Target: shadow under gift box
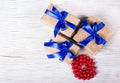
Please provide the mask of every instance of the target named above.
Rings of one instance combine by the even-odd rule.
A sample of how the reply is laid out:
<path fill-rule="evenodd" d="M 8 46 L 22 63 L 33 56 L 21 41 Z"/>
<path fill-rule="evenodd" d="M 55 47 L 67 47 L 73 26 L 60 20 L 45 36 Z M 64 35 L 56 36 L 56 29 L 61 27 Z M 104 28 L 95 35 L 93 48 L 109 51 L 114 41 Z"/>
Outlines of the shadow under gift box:
<path fill-rule="evenodd" d="M 77 25 L 80 23 L 80 19 L 79 19 L 72 15 L 68 13 L 68 14 L 65 19 L 67 21 L 75 25 L 76 25 L 76 29 L 75 30 L 70 27 L 66 24 L 65 23 L 66 29 L 67 30 L 62 30 L 61 31 L 61 28 L 59 32 L 69 37 L 70 37 L 75 33 L 73 32 L 77 29 Z M 54 29 L 59 20 L 45 13 L 42 17 L 41 20 L 45 23 L 50 26 Z M 54 6 L 51 4 L 48 6 L 48 10 L 52 11 L 52 8 L 55 7 L 58 11 L 59 9 L 59 12 L 63 11 L 59 8 L 60 7 Z"/>
<path fill-rule="evenodd" d="M 65 37 L 60 34 L 58 34 L 57 37 L 52 37 L 52 40 L 58 43 L 61 43 L 65 41 L 70 42 L 70 40 L 69 39 Z M 68 49 L 76 56 L 77 56 L 80 50 L 80 47 L 77 45 L 73 43 L 73 45 Z M 49 54 L 53 54 L 60 51 L 59 49 L 52 47 L 46 47 L 46 49 L 45 49 L 48 53 Z M 66 54 L 66 56 L 63 62 L 68 63 L 66 64 L 71 64 L 73 59 L 70 59 Z"/>
<path fill-rule="evenodd" d="M 94 39 L 92 39 L 84 48 L 93 55 L 97 54 L 99 50 L 103 47 L 103 44 L 98 45 L 98 43 L 97 45 Z M 73 38 L 76 42 L 80 42 L 84 40 L 89 36 L 92 34 L 90 34 L 86 31 L 81 28 L 80 28 L 76 34 L 75 34 Z M 111 36 L 112 35 L 112 31 L 106 26 L 105 25 L 102 29 L 97 32 L 97 34 L 105 40 L 108 41 L 108 40 Z M 87 20 L 90 25 L 94 23 L 95 22 L 99 23 L 98 24 L 102 22 L 98 19 L 92 16 L 89 16 L 87 19 Z"/>

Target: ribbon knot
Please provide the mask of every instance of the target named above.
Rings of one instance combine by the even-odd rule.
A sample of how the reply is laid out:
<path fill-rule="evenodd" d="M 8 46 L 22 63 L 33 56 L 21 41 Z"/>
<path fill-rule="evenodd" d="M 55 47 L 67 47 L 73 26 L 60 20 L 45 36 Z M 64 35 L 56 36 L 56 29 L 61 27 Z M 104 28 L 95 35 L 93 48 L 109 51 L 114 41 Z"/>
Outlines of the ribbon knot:
<path fill-rule="evenodd" d="M 60 51 L 53 54 L 49 54 L 47 55 L 49 59 L 50 58 L 55 58 L 59 57 L 60 62 L 61 61 L 65 61 L 64 60 L 67 55 L 70 59 L 75 58 L 75 55 L 68 49 L 74 44 L 72 42 L 68 42 L 66 41 L 62 43 L 58 43 L 53 41 L 53 40 L 48 41 L 50 42 L 46 42 L 45 41 L 44 46 L 57 48 L 59 51 L 60 49 Z"/>
<path fill-rule="evenodd" d="M 48 8 L 45 12 L 45 14 L 46 14 L 58 20 L 57 24 L 55 25 L 54 34 L 55 38 L 56 36 L 59 32 L 60 28 L 62 31 L 66 30 L 66 25 L 67 25 L 73 29 L 75 30 L 76 29 L 76 25 L 73 24 L 65 20 L 66 16 L 67 18 L 68 13 L 65 11 L 59 12 L 59 10 L 58 10 L 53 6 L 52 10 L 48 10 Z"/>
<path fill-rule="evenodd" d="M 102 44 L 104 45 L 106 43 L 106 39 L 105 41 L 101 36 L 98 35 L 100 34 L 97 34 L 98 31 L 102 29 L 102 28 L 106 25 L 102 22 L 98 24 L 96 23 L 98 22 L 95 22 L 90 26 L 86 19 L 84 19 L 82 27 L 83 30 L 87 31 L 87 32 L 91 35 L 89 36 L 84 40 L 78 43 L 80 45 L 84 47 L 85 46 L 93 39 L 94 39 L 95 43 L 99 45 Z"/>

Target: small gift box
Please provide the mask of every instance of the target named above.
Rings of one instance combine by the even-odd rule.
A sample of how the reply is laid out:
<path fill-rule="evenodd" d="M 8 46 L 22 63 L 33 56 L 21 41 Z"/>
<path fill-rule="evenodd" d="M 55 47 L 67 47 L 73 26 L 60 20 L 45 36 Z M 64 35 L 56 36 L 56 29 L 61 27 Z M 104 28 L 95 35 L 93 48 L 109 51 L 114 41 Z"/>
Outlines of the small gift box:
<path fill-rule="evenodd" d="M 60 61 L 67 62 L 65 63 L 70 64 L 72 62 L 73 58 L 75 58 L 77 55 L 80 49 L 80 47 L 72 42 L 65 38 L 59 34 L 58 34 L 56 38 L 53 37 L 52 40 L 48 41 L 50 42 L 46 42 L 45 41 L 44 46 L 46 46 L 46 51 L 48 52 L 48 56 L 47 54 L 48 58 L 52 58 L 50 59 L 58 57 Z"/>
<path fill-rule="evenodd" d="M 94 55 L 102 48 L 111 36 L 112 35 L 112 31 L 106 26 L 105 25 L 105 24 L 98 19 L 92 16 L 88 17 L 88 18 L 83 20 L 81 28 L 80 28 L 73 38 L 76 42 L 77 40 L 77 44 L 84 47 L 87 51 Z"/>
<path fill-rule="evenodd" d="M 78 23 L 79 25 L 80 20 L 81 19 L 79 19 L 65 11 L 63 11 L 59 8 L 55 6 L 54 7 L 51 3 L 48 8 L 45 12 L 46 13 L 42 16 L 41 20 L 44 21 L 44 22 L 52 27 L 54 27 L 54 36 L 56 37 L 59 32 L 69 37 L 71 37 L 74 33 L 74 32 L 77 28 Z"/>

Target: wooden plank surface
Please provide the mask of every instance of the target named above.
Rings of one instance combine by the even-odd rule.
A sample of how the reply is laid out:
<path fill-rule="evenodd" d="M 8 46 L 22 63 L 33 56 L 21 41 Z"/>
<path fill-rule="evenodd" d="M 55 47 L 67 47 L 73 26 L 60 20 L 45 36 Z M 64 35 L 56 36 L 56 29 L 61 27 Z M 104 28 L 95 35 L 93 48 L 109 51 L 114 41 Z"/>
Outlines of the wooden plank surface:
<path fill-rule="evenodd" d="M 120 0 L 1 0 L 0 3 L 0 83 L 67 83 L 114 83 L 119 83 L 120 77 L 120 43 L 119 45 L 120 39 Z M 56 4 L 57 5 L 63 9 L 76 16 L 79 17 L 87 16 L 92 15 L 97 17 L 101 19 L 108 26 L 113 30 L 114 34 L 104 47 L 97 55 L 93 57 L 97 63 L 97 65 L 96 63 L 98 73 L 95 78 L 90 80 L 91 81 L 80 81 L 74 78 L 71 71 L 71 66 L 60 62 L 56 59 L 54 60 L 50 60 L 46 58 L 46 53 L 45 53 L 43 44 L 44 42 L 49 40 L 52 34 L 52 28 L 49 27 L 43 24 L 40 20 L 40 19 L 44 12 L 47 7 L 50 3 Z M 87 53 L 83 51 L 82 51 L 79 53 Z"/>

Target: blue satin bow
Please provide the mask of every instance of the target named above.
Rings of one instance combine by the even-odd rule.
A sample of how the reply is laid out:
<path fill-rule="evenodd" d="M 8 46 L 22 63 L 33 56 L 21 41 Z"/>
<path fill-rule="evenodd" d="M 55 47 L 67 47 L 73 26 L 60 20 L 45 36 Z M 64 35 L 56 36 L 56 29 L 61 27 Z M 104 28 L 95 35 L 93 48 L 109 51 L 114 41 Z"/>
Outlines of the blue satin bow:
<path fill-rule="evenodd" d="M 76 29 L 76 25 L 73 24 L 65 20 L 66 16 L 67 18 L 68 13 L 65 11 L 60 12 L 53 6 L 52 10 L 48 10 L 48 8 L 45 12 L 45 14 L 46 14 L 58 20 L 57 24 L 55 26 L 54 32 L 54 36 L 56 36 L 61 28 L 62 31 L 66 30 L 66 25 L 67 25 L 73 29 L 75 30 Z"/>
<path fill-rule="evenodd" d="M 93 38 L 97 45 L 98 43 L 98 45 L 103 44 L 103 46 L 106 42 L 106 40 L 105 40 L 100 36 L 97 34 L 98 31 L 102 29 L 105 25 L 102 21 L 100 24 L 97 24 L 97 22 L 95 22 L 90 26 L 86 19 L 84 19 L 82 27 L 83 31 L 84 30 L 90 34 L 90 36 L 89 36 L 84 40 L 78 43 L 80 45 L 84 47 L 85 47 Z"/>
<path fill-rule="evenodd" d="M 60 49 L 60 51 L 53 54 L 48 54 L 48 56 L 47 54 L 48 58 L 55 58 L 59 57 L 60 62 L 61 61 L 65 61 L 64 60 L 66 56 L 67 55 L 70 59 L 75 58 L 75 55 L 68 49 L 74 44 L 72 42 L 68 42 L 66 41 L 62 43 L 58 43 L 53 41 L 54 40 L 50 40 L 50 42 L 46 42 L 45 41 L 44 46 L 57 48 L 59 51 Z"/>

